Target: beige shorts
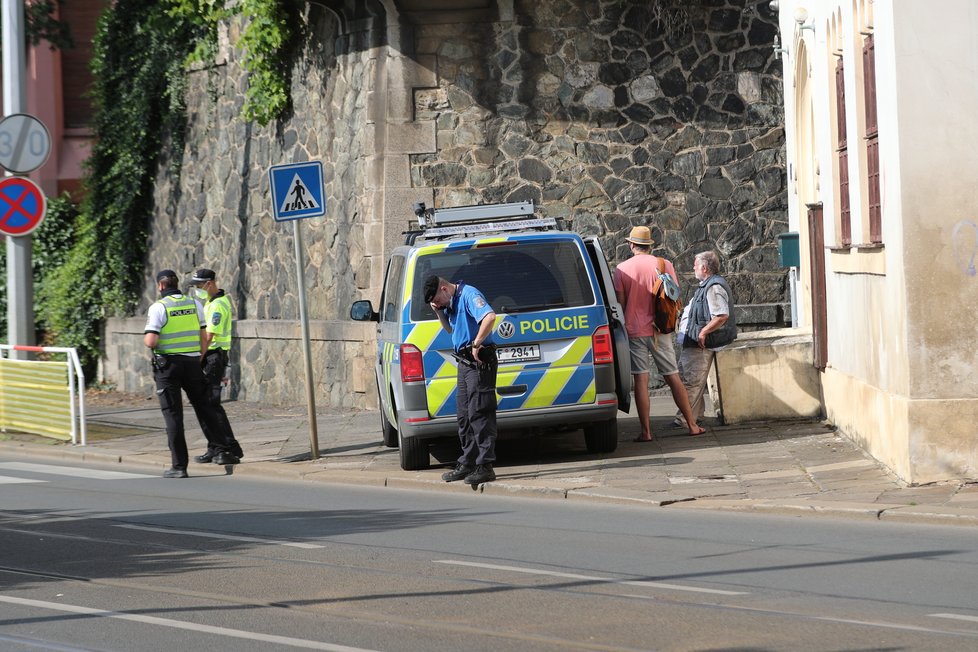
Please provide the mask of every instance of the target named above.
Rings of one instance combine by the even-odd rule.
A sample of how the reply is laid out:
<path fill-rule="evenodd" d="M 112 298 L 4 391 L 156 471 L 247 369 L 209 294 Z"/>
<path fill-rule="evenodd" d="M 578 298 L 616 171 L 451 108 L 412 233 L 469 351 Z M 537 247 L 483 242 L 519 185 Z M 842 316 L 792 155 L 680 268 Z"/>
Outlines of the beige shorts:
<path fill-rule="evenodd" d="M 651 372 L 651 363 L 655 362 L 655 368 L 660 375 L 664 376 L 678 373 L 678 366 L 672 334 L 659 334 L 654 336 L 629 338 L 629 348 L 632 374 L 642 374 Z"/>

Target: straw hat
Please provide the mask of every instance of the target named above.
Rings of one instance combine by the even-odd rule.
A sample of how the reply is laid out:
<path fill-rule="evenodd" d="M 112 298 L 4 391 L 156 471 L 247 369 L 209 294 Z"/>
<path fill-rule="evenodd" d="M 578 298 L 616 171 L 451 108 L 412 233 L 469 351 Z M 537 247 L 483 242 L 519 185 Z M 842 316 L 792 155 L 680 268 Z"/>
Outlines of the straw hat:
<path fill-rule="evenodd" d="M 625 238 L 628 241 L 637 245 L 646 246 L 651 246 L 653 243 L 649 227 L 643 226 L 636 226 L 631 229 L 629 236 Z"/>

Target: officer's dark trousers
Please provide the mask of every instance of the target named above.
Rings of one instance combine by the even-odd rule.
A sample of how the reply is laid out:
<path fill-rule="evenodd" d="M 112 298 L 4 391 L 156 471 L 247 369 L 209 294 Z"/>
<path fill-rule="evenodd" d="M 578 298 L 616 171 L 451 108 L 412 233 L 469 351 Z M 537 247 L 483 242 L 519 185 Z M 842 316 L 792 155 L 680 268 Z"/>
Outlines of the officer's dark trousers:
<path fill-rule="evenodd" d="M 154 368 L 154 377 L 166 428 L 173 467 L 186 470 L 189 460 L 185 434 L 181 390 L 185 391 L 201 426 L 205 425 L 213 433 L 223 433 L 223 426 L 208 404 L 206 383 L 201 369 L 199 356 L 168 355 L 161 357 L 165 365 L 162 369 L 158 366 Z M 219 452 L 227 451 L 226 435 L 212 440 L 205 429 L 205 434 L 208 438 L 208 446 Z"/>
<path fill-rule="evenodd" d="M 480 356 L 487 361 L 477 367 L 471 360 L 459 361 L 457 377 L 456 412 L 462 453 L 458 460 L 460 464 L 471 466 L 491 463 L 495 461 L 495 443 L 497 434 L 496 417 L 497 402 L 495 392 L 498 363 L 494 351 L 485 350 L 480 352 Z"/>
<path fill-rule="evenodd" d="M 233 430 L 221 402 L 222 382 L 227 368 L 228 358 L 227 352 L 222 350 L 210 350 L 205 356 L 202 369 L 207 386 L 208 405 L 222 424 L 222 430 L 229 438 L 226 442 L 228 449 L 233 455 L 241 457 L 243 453 L 240 445 L 234 437 Z M 210 442 L 218 437 L 217 433 L 210 432 L 206 424 L 200 423 L 205 436 Z M 217 452 L 209 443 L 208 448 L 209 453 L 216 454 Z"/>

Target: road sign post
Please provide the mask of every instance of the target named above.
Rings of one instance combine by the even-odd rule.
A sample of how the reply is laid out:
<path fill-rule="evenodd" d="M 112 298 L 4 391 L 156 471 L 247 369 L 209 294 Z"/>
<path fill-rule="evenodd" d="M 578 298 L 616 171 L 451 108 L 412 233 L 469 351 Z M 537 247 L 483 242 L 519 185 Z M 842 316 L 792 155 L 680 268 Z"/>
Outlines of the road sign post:
<path fill-rule="evenodd" d="M 33 302 L 33 286 L 31 252 L 31 237 L 6 237 L 7 285 L 7 339 L 10 344 L 29 346 L 35 344 Z M 0 11 L 2 19 L 2 61 L 3 112 L 6 116 L 21 113 L 26 107 L 26 61 L 24 4 L 23 0 L 1 0 Z M 29 352 L 18 350 L 11 355 L 16 359 L 29 360 Z"/>
<path fill-rule="evenodd" d="M 325 203 L 322 162 L 317 161 L 303 163 L 274 166 L 268 169 L 273 206 L 273 216 L 276 221 L 292 221 L 297 274 L 300 319 L 302 334 L 307 392 L 307 407 L 310 430 L 311 460 L 319 459 L 319 449 L 313 377 L 304 274 L 304 254 L 299 223 L 301 219 L 325 215 Z"/>

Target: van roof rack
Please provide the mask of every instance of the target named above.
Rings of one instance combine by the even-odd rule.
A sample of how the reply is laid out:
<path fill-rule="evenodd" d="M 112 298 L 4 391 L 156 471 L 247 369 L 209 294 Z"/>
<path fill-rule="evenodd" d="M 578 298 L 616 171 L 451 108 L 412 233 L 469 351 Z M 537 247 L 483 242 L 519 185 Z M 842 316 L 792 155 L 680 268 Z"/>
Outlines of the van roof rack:
<path fill-rule="evenodd" d="M 409 245 L 417 238 L 434 239 L 464 235 L 469 235 L 535 229 L 546 230 L 559 228 L 557 220 L 551 217 L 543 218 L 534 218 L 534 201 L 528 200 L 519 202 L 468 206 L 437 209 L 427 209 L 424 203 L 415 203 L 414 208 L 420 230 L 408 232 Z"/>

